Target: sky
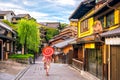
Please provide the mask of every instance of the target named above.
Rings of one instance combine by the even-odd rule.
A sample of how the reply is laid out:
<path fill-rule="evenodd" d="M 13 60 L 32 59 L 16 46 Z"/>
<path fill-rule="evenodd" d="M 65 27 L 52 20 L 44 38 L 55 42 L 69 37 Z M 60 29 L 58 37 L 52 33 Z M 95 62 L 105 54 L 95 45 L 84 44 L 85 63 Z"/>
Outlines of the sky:
<path fill-rule="evenodd" d="M 13 12 L 17 15 L 18 14 L 30 14 L 30 16 L 34 17 L 37 21 L 38 22 L 56 22 L 69 23 L 69 20 L 68 19 L 72 13 L 73 13 L 80 3 L 80 2 L 84 0 L 0 0 L 0 10 L 10 10 L 15 11 Z"/>

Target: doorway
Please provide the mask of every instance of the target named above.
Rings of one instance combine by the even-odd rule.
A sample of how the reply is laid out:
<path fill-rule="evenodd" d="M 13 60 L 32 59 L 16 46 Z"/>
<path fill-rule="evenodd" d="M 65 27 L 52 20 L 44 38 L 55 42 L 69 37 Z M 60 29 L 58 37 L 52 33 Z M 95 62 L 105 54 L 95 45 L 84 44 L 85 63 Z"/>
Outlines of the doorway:
<path fill-rule="evenodd" d="M 85 59 L 86 57 L 85 61 L 86 67 L 85 65 L 85 70 L 88 71 L 88 72 L 102 80 L 103 70 L 103 66 L 102 61 L 103 63 L 102 58 L 102 47 L 101 46 L 97 46 L 95 49 L 91 49 L 87 48 L 85 51 Z"/>
<path fill-rule="evenodd" d="M 112 44 L 111 49 L 110 59 L 111 57 L 110 61 L 111 60 L 110 64 L 110 68 L 111 72 L 110 70 L 111 74 L 110 72 L 111 78 L 110 76 L 111 79 L 109 80 L 120 80 L 120 45 L 113 45 Z"/>

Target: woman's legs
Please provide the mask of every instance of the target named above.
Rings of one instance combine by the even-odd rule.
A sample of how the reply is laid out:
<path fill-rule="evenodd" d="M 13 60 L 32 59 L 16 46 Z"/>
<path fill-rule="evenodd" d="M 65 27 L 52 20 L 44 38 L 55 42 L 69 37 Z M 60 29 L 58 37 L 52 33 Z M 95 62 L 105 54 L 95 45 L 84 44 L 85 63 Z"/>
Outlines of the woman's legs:
<path fill-rule="evenodd" d="M 50 65 L 47 64 L 46 67 L 46 75 L 49 76 L 49 71 Z"/>
<path fill-rule="evenodd" d="M 48 68 L 46 66 L 46 62 L 44 62 L 44 69 Z"/>

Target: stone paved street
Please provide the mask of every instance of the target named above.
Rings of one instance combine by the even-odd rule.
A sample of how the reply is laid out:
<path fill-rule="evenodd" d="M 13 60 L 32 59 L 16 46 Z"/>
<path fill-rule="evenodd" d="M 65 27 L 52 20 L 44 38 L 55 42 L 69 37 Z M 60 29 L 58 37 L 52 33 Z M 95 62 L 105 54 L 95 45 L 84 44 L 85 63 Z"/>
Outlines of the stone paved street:
<path fill-rule="evenodd" d="M 6 73 L 0 73 L 0 80 L 11 80 L 15 78 L 15 75 L 11 75 Z"/>
<path fill-rule="evenodd" d="M 45 70 L 43 68 L 43 63 L 39 61 L 41 60 L 35 62 L 37 63 L 30 66 L 30 67 L 19 80 L 88 80 L 86 79 L 80 75 L 80 73 L 66 64 L 56 64 L 52 63 L 51 66 L 50 72 L 50 76 L 46 76 L 45 74 Z"/>

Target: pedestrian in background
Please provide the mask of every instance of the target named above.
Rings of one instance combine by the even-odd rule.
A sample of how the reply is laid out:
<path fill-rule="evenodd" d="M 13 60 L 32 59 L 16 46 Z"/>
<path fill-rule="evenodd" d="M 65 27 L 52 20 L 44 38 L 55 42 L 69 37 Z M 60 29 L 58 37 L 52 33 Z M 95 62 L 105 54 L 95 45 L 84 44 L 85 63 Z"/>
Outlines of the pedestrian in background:
<path fill-rule="evenodd" d="M 46 76 L 50 76 L 49 75 L 50 64 L 52 61 L 52 56 L 43 56 L 42 60 L 44 63 L 44 68 L 46 71 Z"/>

